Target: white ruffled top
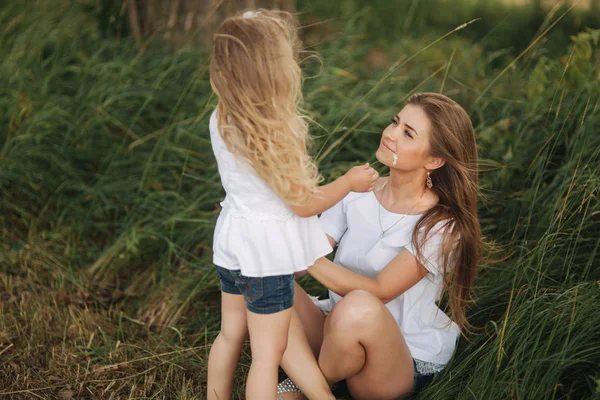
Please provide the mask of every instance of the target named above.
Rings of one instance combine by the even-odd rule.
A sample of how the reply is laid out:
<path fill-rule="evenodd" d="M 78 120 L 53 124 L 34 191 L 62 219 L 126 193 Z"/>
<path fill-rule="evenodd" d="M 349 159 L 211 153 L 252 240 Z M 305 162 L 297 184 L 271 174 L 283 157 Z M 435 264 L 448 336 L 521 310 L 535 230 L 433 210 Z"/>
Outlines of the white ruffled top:
<path fill-rule="evenodd" d="M 241 270 L 242 275 L 252 277 L 284 275 L 305 270 L 319 258 L 328 254 L 333 250 L 317 217 L 304 218 L 297 216 L 255 172 L 250 166 L 237 159 L 227 148 L 218 130 L 216 112 L 211 115 L 209 125 L 212 148 L 217 161 L 222 184 L 227 196 L 221 204 L 222 208 L 216 224 L 213 241 L 213 262 L 220 267 L 233 270 Z"/>
<path fill-rule="evenodd" d="M 396 257 L 405 249 L 417 257 L 412 241 L 412 234 L 421 215 L 395 214 L 383 208 L 372 191 L 365 193 L 351 193 L 337 204 L 322 214 L 320 220 L 327 234 L 339 243 L 334 262 L 351 271 L 369 277 L 374 278 Z M 396 321 L 402 333 L 413 358 L 427 362 L 442 365 L 447 364 L 454 352 L 460 333 L 459 327 L 438 306 L 444 283 L 444 273 L 442 264 L 441 247 L 446 230 L 444 221 L 434 227 L 421 249 L 421 262 L 429 272 L 423 279 L 396 298 L 385 305 Z M 319 301 L 319 306 L 325 311 L 329 311 L 342 298 L 337 294 L 329 290 L 329 299 Z M 382 236 L 382 227 L 389 230 Z"/>

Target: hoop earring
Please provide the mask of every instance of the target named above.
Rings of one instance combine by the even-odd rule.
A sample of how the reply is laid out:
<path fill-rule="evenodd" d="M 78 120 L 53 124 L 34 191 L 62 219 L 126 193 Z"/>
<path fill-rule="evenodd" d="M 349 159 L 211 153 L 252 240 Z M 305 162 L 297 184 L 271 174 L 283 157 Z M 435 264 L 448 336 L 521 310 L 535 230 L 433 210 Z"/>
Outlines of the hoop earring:
<path fill-rule="evenodd" d="M 427 173 L 426 184 L 429 189 L 431 189 L 433 186 L 432 180 L 430 174 L 429 170 Z"/>

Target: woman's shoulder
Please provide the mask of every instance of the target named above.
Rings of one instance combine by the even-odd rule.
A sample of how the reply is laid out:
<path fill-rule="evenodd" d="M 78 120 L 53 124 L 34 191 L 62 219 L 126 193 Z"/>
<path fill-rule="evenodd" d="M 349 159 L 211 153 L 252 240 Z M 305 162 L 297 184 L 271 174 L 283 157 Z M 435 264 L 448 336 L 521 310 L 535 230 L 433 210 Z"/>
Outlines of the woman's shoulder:
<path fill-rule="evenodd" d="M 215 108 L 211 114 L 209 120 L 209 128 L 211 132 L 211 133 L 218 132 L 218 124 L 217 109 Z"/>
<path fill-rule="evenodd" d="M 427 233 L 427 238 L 431 238 L 433 236 L 442 236 L 453 231 L 454 227 L 454 218 L 450 215 L 445 215 L 437 213 L 434 213 L 435 217 L 434 220 L 428 219 L 422 224 L 420 224 L 419 234 Z M 426 190 L 426 191 L 421 202 L 420 210 L 418 211 L 420 215 L 426 215 L 428 211 L 435 207 L 439 202 L 439 196 L 430 190 Z"/>
<path fill-rule="evenodd" d="M 373 191 L 365 192 L 351 192 L 342 200 L 350 202 L 355 201 L 361 199 L 369 199 L 373 196 L 375 192 L 379 192 L 385 185 L 388 177 L 380 177 L 376 180 Z"/>
<path fill-rule="evenodd" d="M 422 214 L 434 207 L 439 203 L 439 196 L 432 191 L 427 189 L 424 193 L 421 201 L 420 204 L 419 210 L 417 210 L 417 213 Z"/>
<path fill-rule="evenodd" d="M 373 193 L 371 192 L 349 192 L 341 201 L 342 204 L 347 207 L 348 206 L 355 203 L 364 201 L 369 198 L 368 197 L 373 195 Z"/>
<path fill-rule="evenodd" d="M 211 115 L 209 119 L 209 130 L 211 141 L 216 141 L 221 142 L 222 140 L 219 133 L 218 126 L 217 110 L 215 108 Z"/>
<path fill-rule="evenodd" d="M 444 246 L 449 244 L 448 239 L 453 239 L 452 243 L 456 244 L 455 240 L 459 239 L 452 234 L 454 229 L 454 220 L 449 217 L 438 220 L 432 223 L 427 223 L 420 226 L 417 234 L 419 238 L 419 243 L 426 248 L 441 248 Z"/>

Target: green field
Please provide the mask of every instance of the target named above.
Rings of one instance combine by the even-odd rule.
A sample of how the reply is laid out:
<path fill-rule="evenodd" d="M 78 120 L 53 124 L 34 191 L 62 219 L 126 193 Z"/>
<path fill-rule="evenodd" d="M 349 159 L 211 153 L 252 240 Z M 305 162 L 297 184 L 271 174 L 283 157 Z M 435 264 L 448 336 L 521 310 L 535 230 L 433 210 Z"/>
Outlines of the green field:
<path fill-rule="evenodd" d="M 208 350 L 219 326 L 219 286 L 211 261 L 212 233 L 223 195 L 209 141 L 208 118 L 216 102 L 208 81 L 208 52 L 190 46 L 174 51 L 154 40 L 134 44 L 115 24 L 104 24 L 97 10 L 69 0 L 11 1 L 0 9 L 0 398 L 111 398 L 204 399 Z M 563 8 L 546 12 L 534 27 L 527 17 L 508 18 L 516 9 L 459 7 L 445 20 L 425 6 L 433 1 L 409 2 L 397 24 L 377 8 L 380 0 L 365 8 L 362 2 L 346 0 L 338 11 L 301 1 L 303 21 L 324 21 L 306 31 L 305 39 L 323 60 L 306 59 L 305 106 L 315 121 L 313 153 L 327 182 L 358 162 L 373 162 L 380 133 L 410 94 L 416 91 L 442 91 L 466 107 L 476 128 L 481 160 L 480 221 L 487 239 L 495 243 L 497 263 L 482 263 L 469 316 L 477 331 L 462 340 L 455 358 L 418 399 L 600 399 L 600 119 L 600 31 L 591 16 Z M 244 378 L 250 362 L 248 346 L 239 366 L 234 397 L 242 398 Z M 325 292 L 308 277 L 300 282 L 317 295 Z M 458 26 L 478 17 L 480 12 L 486 17 L 455 31 Z"/>

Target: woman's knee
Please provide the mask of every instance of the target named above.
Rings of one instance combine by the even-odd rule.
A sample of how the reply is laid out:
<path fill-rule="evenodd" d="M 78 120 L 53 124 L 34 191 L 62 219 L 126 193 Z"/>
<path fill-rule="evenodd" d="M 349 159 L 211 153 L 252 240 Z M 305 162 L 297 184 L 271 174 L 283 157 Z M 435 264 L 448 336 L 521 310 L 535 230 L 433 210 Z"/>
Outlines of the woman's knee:
<path fill-rule="evenodd" d="M 369 292 L 362 290 L 354 290 L 345 295 L 333 308 L 327 319 L 326 324 L 329 329 L 345 331 L 349 329 L 354 330 L 361 327 L 366 327 L 370 326 L 380 317 L 382 312 L 385 307 L 381 300 L 376 297 Z"/>

